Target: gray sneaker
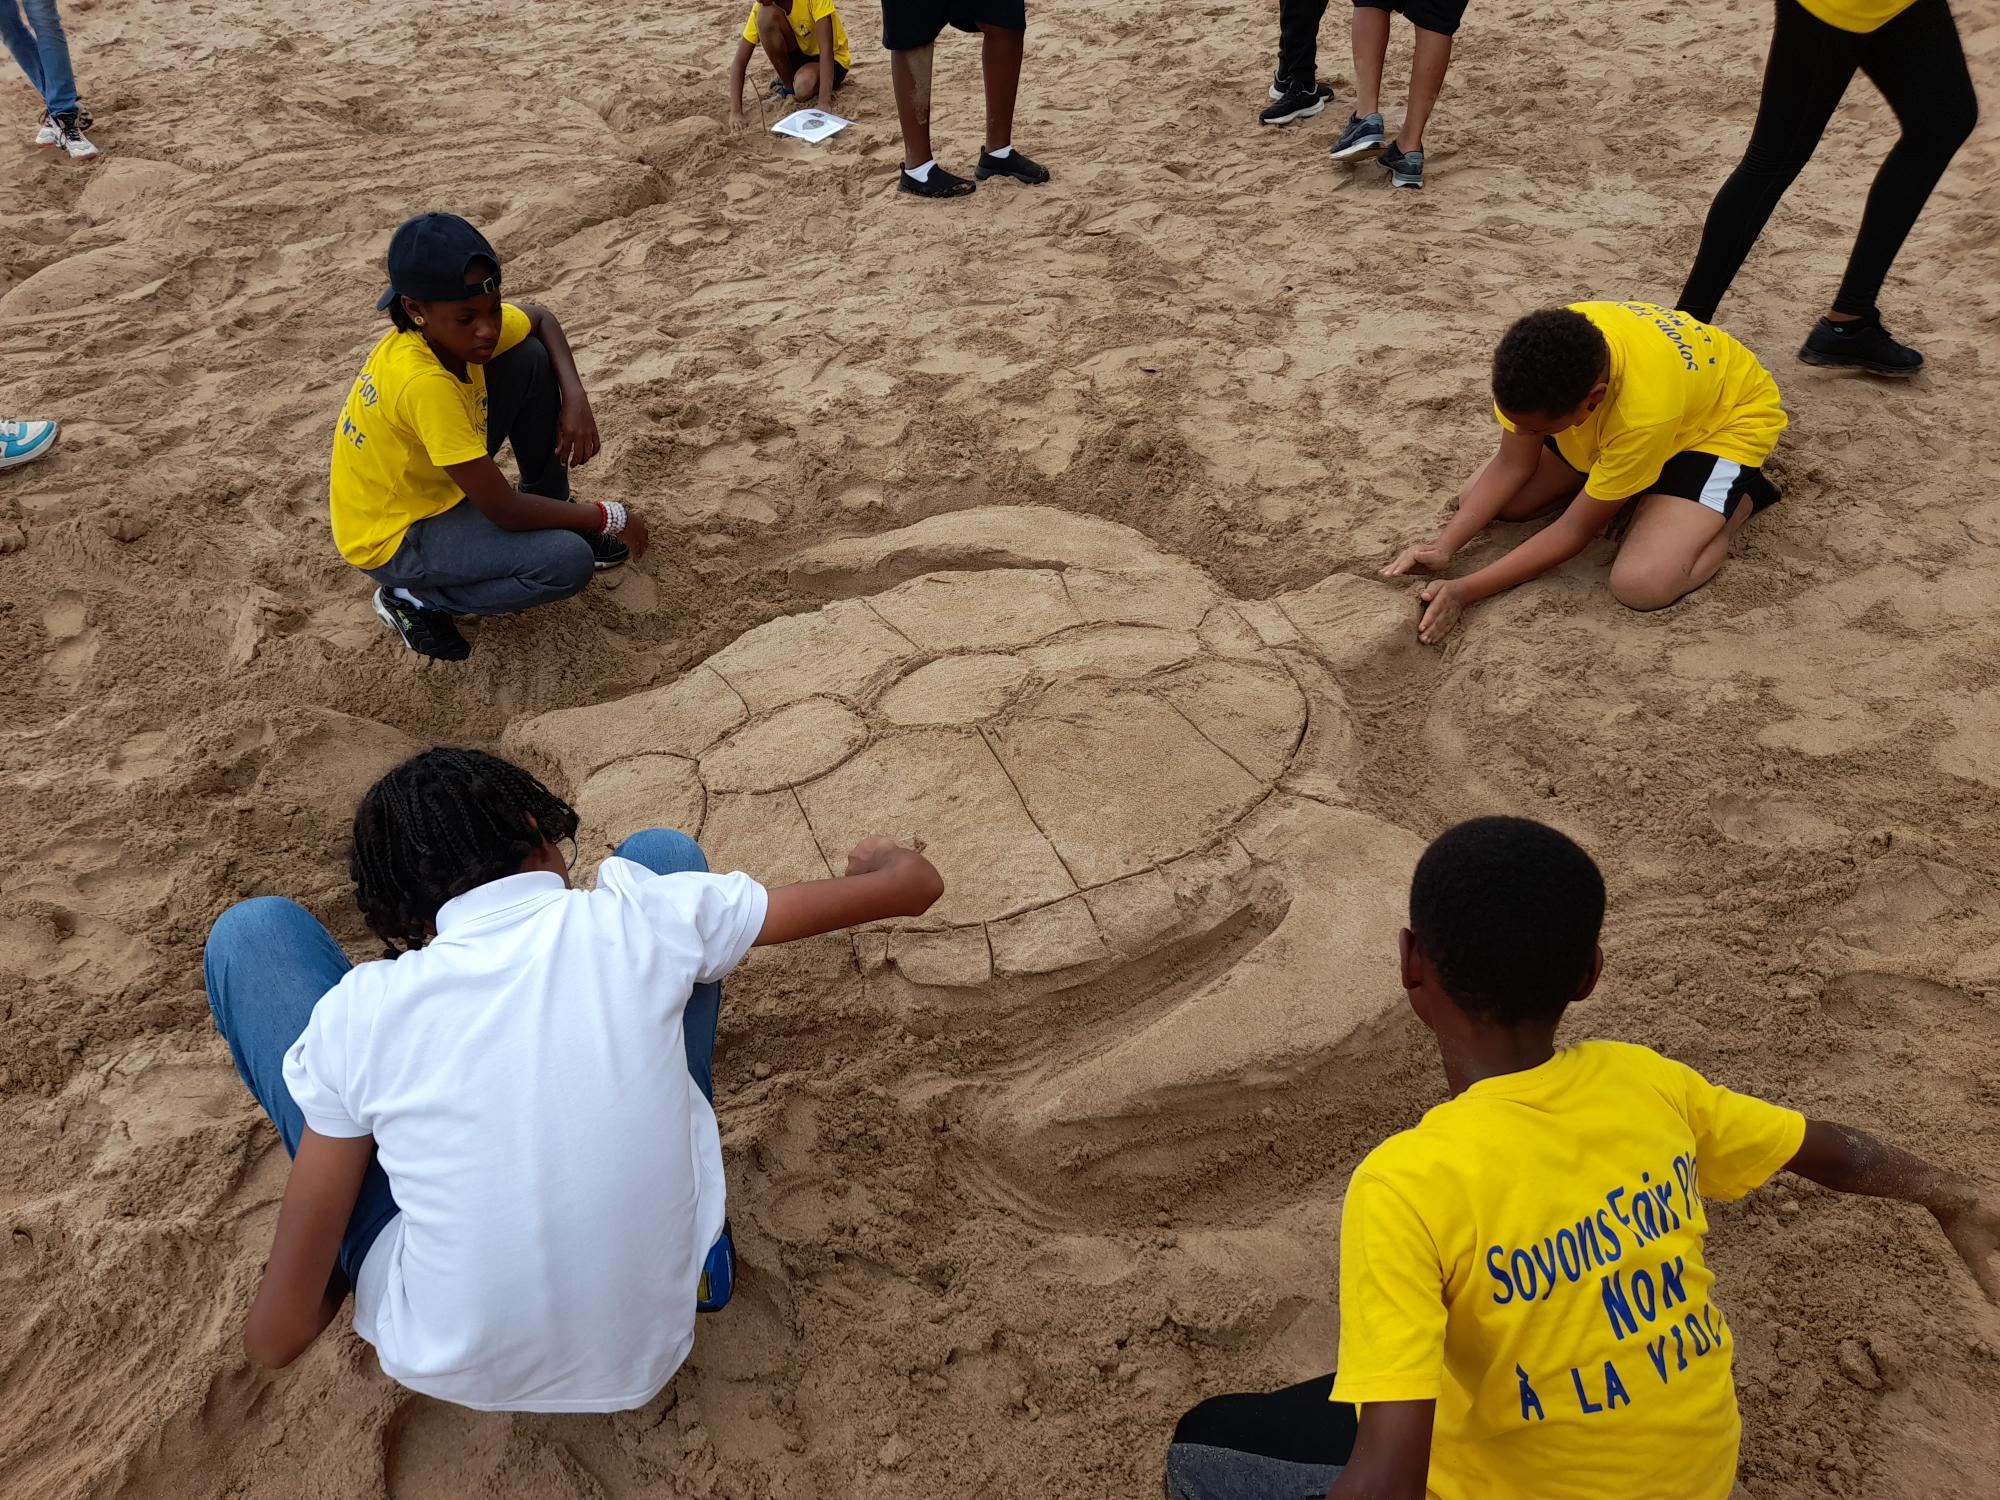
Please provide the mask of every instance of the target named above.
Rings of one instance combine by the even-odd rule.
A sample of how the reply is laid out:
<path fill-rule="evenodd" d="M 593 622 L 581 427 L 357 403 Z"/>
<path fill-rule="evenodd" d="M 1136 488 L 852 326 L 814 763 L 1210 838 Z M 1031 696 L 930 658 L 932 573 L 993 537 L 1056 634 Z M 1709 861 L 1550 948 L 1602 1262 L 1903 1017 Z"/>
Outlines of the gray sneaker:
<path fill-rule="evenodd" d="M 1333 159 L 1344 160 L 1357 156 L 1365 152 L 1382 148 L 1385 140 L 1382 116 L 1378 113 L 1372 113 L 1364 117 L 1352 116 L 1329 152 Z"/>
<path fill-rule="evenodd" d="M 1424 154 L 1421 150 L 1405 152 L 1391 142 L 1377 161 L 1389 172 L 1391 185 L 1395 187 L 1421 189 L 1423 185 Z"/>

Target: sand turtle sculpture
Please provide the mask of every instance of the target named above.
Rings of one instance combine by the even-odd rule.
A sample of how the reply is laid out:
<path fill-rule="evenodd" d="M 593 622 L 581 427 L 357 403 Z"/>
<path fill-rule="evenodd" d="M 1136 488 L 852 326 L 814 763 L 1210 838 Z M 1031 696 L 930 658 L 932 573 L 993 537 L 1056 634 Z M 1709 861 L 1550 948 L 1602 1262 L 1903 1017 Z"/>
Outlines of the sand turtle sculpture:
<path fill-rule="evenodd" d="M 1183 1016 L 1155 1014 L 1079 1067 L 1145 1084 L 1255 1064 L 1260 1038 L 1287 1050 L 1346 1034 L 1363 1016 L 1321 1006 L 1260 967 L 1337 968 L 1348 944 L 1366 944 L 1377 969 L 1416 847 L 1411 835 L 1347 806 L 1353 722 L 1337 675 L 1342 662 L 1415 649 L 1402 594 L 1352 577 L 1261 604 L 1231 599 L 1203 572 L 1124 526 L 1034 506 L 953 512 L 895 532 L 815 547 L 793 561 L 793 583 L 832 602 L 757 627 L 672 683 L 606 704 L 545 714 L 514 727 L 507 745 L 559 771 L 574 790 L 587 847 L 605 848 L 637 827 L 664 823 L 694 833 L 716 864 L 777 880 L 822 877 L 868 832 L 917 833 L 948 878 L 947 896 L 922 920 L 855 936 L 861 969 L 922 992 L 975 992 L 1016 1004 L 1173 950 L 1247 913 L 1261 913 L 1268 939 L 1219 984 L 1259 987 L 1262 1024 L 1221 1039 L 1193 995 Z M 1295 856 L 1316 867 L 1293 879 L 1284 867 Z"/>

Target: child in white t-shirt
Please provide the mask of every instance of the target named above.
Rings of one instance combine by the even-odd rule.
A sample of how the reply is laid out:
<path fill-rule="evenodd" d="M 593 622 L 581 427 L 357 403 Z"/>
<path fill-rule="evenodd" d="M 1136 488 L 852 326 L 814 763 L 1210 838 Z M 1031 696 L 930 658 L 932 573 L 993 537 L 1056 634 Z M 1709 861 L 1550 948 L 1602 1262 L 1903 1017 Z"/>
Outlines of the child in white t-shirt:
<path fill-rule="evenodd" d="M 851 853 L 845 877 L 766 889 L 745 874 L 711 875 L 694 841 L 665 829 L 636 833 L 600 866 L 595 890 L 572 889 L 561 843 L 574 838 L 578 815 L 528 772 L 481 752 L 437 748 L 400 765 L 369 790 L 356 814 L 350 860 L 359 908 L 392 960 L 352 967 L 327 931 L 295 902 L 262 896 L 224 912 L 209 940 L 204 970 L 211 1007 L 240 1072 L 295 1156 L 270 1255 L 243 1336 L 252 1359 L 280 1367 L 308 1348 L 354 1289 L 356 1331 L 376 1346 L 384 1371 L 413 1390 L 487 1410 L 610 1411 L 645 1405 L 692 1350 L 696 1311 L 726 1302 L 734 1272 L 710 1073 L 723 976 L 752 948 L 929 909 L 944 885 L 922 854 L 869 838 Z"/>

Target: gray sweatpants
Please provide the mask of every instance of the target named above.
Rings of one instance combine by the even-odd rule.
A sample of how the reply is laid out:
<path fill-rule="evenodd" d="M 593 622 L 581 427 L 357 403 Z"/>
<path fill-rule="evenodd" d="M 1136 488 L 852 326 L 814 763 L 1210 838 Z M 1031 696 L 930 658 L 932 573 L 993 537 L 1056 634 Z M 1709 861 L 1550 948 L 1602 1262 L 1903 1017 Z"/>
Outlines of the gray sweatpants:
<path fill-rule="evenodd" d="M 395 555 L 383 566 L 365 571 L 381 586 L 404 589 L 425 605 L 462 616 L 513 613 L 571 597 L 585 589 L 595 572 L 591 544 L 579 533 L 560 530 L 509 532 L 496 525 L 466 499 L 451 509 L 412 525 Z M 521 471 L 523 491 L 554 499 L 569 499 L 568 471 L 553 457 L 560 397 L 545 346 L 532 336 L 486 366 L 489 454 L 510 442 Z"/>

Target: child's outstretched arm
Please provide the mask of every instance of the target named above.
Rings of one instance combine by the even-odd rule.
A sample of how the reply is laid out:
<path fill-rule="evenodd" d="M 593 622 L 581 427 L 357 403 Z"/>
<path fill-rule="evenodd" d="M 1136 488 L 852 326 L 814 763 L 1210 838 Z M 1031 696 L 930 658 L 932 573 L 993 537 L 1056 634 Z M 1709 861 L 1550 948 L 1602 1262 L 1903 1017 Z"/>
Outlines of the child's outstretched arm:
<path fill-rule="evenodd" d="M 1540 439 L 1503 428 L 1498 452 L 1472 477 L 1460 495 L 1452 519 L 1434 540 L 1405 548 L 1394 561 L 1382 570 L 1382 577 L 1404 576 L 1415 571 L 1438 571 L 1448 564 L 1456 552 L 1486 527 L 1535 475 L 1542 450 Z"/>
<path fill-rule="evenodd" d="M 756 49 L 753 43 L 739 36 L 731 66 L 728 97 L 729 103 L 728 121 L 732 128 L 741 128 L 745 122 L 742 99 L 749 62 Z"/>
<path fill-rule="evenodd" d="M 825 113 L 832 113 L 836 71 L 835 45 L 833 19 L 831 14 L 817 18 L 814 23 L 819 62 L 817 82 L 818 108 Z"/>
<path fill-rule="evenodd" d="M 442 468 L 469 501 L 500 529 L 508 531 L 564 530 L 590 535 L 602 530 L 603 514 L 596 505 L 550 499 L 516 490 L 492 456 L 486 456 Z M 643 555 L 649 544 L 649 534 L 639 512 L 628 508 L 627 526 L 621 536 L 636 558 Z"/>
<path fill-rule="evenodd" d="M 1419 638 L 1426 644 L 1436 643 L 1452 630 L 1466 607 L 1548 572 L 1577 556 L 1606 526 L 1618 507 L 1594 498 L 1587 491 L 1578 495 L 1551 523 L 1499 559 L 1463 578 L 1432 582 L 1418 595 L 1425 607 L 1419 622 Z"/>
<path fill-rule="evenodd" d="M 849 855 L 845 876 L 776 887 L 769 890 L 767 915 L 755 946 L 783 943 L 891 917 L 922 915 L 944 894 L 944 879 L 921 853 L 879 836 L 863 839 Z"/>
<path fill-rule="evenodd" d="M 1933 1215 L 1989 1300 L 2000 1305 L 2000 1194 L 1972 1180 L 1936 1166 L 1853 1127 L 1809 1119 L 1801 1147 L 1786 1169 L 1842 1193 L 1893 1198 L 1923 1206 Z"/>
<path fill-rule="evenodd" d="M 347 1288 L 332 1285 L 341 1242 L 376 1147 L 372 1135 L 346 1138 L 321 1135 L 307 1126 L 300 1141 L 280 1209 L 272 1249 L 245 1324 L 242 1344 L 255 1363 L 273 1368 L 285 1366 L 301 1355 L 336 1316 Z"/>

